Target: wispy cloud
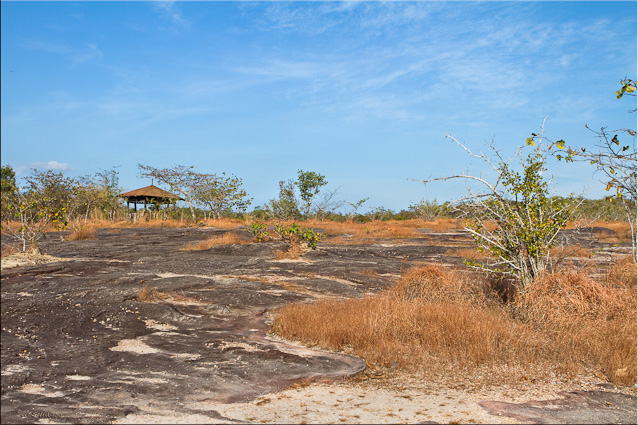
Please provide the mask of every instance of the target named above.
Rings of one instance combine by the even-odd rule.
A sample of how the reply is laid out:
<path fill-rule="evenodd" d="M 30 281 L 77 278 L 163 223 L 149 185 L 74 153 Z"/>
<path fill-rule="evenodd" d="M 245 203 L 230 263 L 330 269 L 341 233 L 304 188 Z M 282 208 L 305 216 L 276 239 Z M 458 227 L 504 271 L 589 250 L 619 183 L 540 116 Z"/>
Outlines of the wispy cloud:
<path fill-rule="evenodd" d="M 92 42 L 88 42 L 83 45 L 77 46 L 73 46 L 66 44 L 32 39 L 23 41 L 22 46 L 27 49 L 37 51 L 41 51 L 60 55 L 65 57 L 75 65 L 81 64 L 103 56 L 97 44 Z"/>
<path fill-rule="evenodd" d="M 190 28 L 191 22 L 183 17 L 181 12 L 177 6 L 175 1 L 153 1 L 152 5 L 155 11 L 163 18 L 168 21 L 171 25 L 170 30 L 176 31 L 180 29 Z"/>
<path fill-rule="evenodd" d="M 46 162 L 32 162 L 26 165 L 17 165 L 14 169 L 16 176 L 21 176 L 26 175 L 28 171 L 32 169 L 36 169 L 41 171 L 45 170 L 58 171 L 70 171 L 74 170 L 74 167 L 67 163 L 63 163 L 56 161 L 50 161 Z"/>

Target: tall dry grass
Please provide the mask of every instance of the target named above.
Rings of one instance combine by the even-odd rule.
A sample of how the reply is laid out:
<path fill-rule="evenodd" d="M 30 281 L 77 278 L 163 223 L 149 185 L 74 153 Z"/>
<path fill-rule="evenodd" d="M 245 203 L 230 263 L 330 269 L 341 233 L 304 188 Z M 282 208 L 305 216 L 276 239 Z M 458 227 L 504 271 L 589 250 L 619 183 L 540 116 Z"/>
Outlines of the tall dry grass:
<path fill-rule="evenodd" d="M 243 239 L 235 233 L 227 232 L 221 235 L 216 235 L 209 238 L 203 241 L 188 244 L 179 250 L 188 251 L 193 251 L 206 250 L 216 246 L 227 245 L 247 244 L 251 241 Z"/>
<path fill-rule="evenodd" d="M 400 220 L 378 221 L 364 223 L 354 222 L 338 222 L 310 220 L 302 222 L 304 227 L 312 227 L 324 229 L 327 235 L 332 236 L 343 236 L 347 235 L 350 237 L 337 239 L 336 242 L 347 243 L 365 243 L 370 240 L 388 238 L 416 238 L 424 235 L 417 229 L 430 229 L 437 232 L 444 232 L 463 228 L 463 221 L 456 219 L 438 219 L 435 221 L 428 221 L 416 219 L 410 220 Z"/>
<path fill-rule="evenodd" d="M 83 240 L 96 239 L 97 237 L 97 228 L 92 227 L 83 226 L 76 229 L 69 234 L 64 240 L 73 241 Z"/>
<path fill-rule="evenodd" d="M 294 304 L 282 308 L 274 320 L 272 330 L 283 337 L 336 350 L 350 352 L 376 364 L 424 371 L 431 374 L 452 374 L 492 383 L 515 380 L 523 374 L 543 380 L 553 372 L 568 377 L 593 369 L 601 370 L 615 383 L 627 386 L 636 380 L 636 302 L 629 294 L 632 283 L 596 283 L 580 275 L 550 276 L 538 284 L 535 292 L 528 292 L 526 302 L 534 302 L 525 316 L 519 315 L 523 299 L 505 305 L 490 289 L 490 283 L 476 275 L 447 269 L 440 266 L 428 266 L 410 269 L 404 274 L 397 286 L 378 295 L 341 301 L 327 300 L 309 304 Z M 630 276 L 624 271 L 614 271 L 615 275 Z M 635 292 L 635 273 L 632 284 Z"/>

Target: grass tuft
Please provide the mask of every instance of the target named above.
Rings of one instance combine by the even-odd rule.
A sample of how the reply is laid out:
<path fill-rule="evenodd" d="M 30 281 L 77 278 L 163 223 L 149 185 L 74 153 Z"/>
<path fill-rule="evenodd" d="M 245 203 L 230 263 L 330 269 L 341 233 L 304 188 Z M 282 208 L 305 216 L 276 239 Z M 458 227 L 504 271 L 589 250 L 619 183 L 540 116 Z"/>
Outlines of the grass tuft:
<path fill-rule="evenodd" d="M 243 239 L 235 233 L 228 232 L 221 235 L 217 235 L 203 241 L 189 244 L 180 249 L 186 251 L 196 251 L 207 250 L 213 247 L 222 245 L 226 245 L 247 244 L 251 242 Z"/>

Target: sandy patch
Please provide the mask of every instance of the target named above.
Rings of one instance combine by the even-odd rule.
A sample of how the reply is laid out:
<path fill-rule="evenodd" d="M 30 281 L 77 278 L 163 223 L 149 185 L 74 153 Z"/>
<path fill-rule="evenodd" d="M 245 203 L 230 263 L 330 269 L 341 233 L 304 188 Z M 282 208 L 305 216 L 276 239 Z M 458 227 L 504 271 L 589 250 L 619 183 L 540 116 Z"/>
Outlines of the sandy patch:
<path fill-rule="evenodd" d="M 121 351 L 130 352 L 138 354 L 152 354 L 160 352 L 160 351 L 148 345 L 141 341 L 133 339 L 128 339 L 119 341 L 117 346 L 109 348 L 113 351 Z"/>
<path fill-rule="evenodd" d="M 179 328 L 175 326 L 170 324 L 162 323 L 156 321 L 152 319 L 147 319 L 143 321 L 146 325 L 146 327 L 152 329 L 162 331 L 167 331 L 176 330 Z"/>
<path fill-rule="evenodd" d="M 0 261 L 0 269 L 3 270 L 23 266 L 29 266 L 53 262 L 64 261 L 69 261 L 69 259 L 56 257 L 45 254 L 26 253 L 20 252 L 3 257 Z"/>
<path fill-rule="evenodd" d="M 20 391 L 25 393 L 32 394 L 42 395 L 48 397 L 61 397 L 66 396 L 64 392 L 57 391 L 51 392 L 47 391 L 42 385 L 36 384 L 25 384 L 21 387 Z"/>

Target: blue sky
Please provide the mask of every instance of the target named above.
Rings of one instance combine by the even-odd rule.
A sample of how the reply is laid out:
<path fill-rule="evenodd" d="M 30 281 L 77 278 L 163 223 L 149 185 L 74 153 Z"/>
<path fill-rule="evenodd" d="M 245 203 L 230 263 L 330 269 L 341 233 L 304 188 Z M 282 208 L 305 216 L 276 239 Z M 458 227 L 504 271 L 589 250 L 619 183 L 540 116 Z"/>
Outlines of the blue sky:
<path fill-rule="evenodd" d="M 465 182 L 421 184 L 410 180 L 444 176 L 466 171 L 482 175 L 488 171 L 444 136 L 449 133 L 473 149 L 486 151 L 486 143 L 491 141 L 508 156 L 548 117 L 545 135 L 573 146 L 593 146 L 597 139 L 584 126 L 614 128 L 636 127 L 635 98 L 616 99 L 614 93 L 623 77 L 636 78 L 636 2 L 203 2 L 1 2 L 1 160 L 25 176 L 31 168 L 62 170 L 75 177 L 118 166 L 123 191 L 151 184 L 138 176 L 137 163 L 161 167 L 188 165 L 201 172 L 233 174 L 241 178 L 256 207 L 278 196 L 278 181 L 296 178 L 298 169 L 323 173 L 338 198 L 351 202 L 368 197 L 363 209 L 382 207 L 399 210 L 421 199 L 448 201 L 465 195 Z M 557 194 L 582 193 L 591 198 L 604 196 L 604 187 L 588 165 L 550 165 Z"/>

